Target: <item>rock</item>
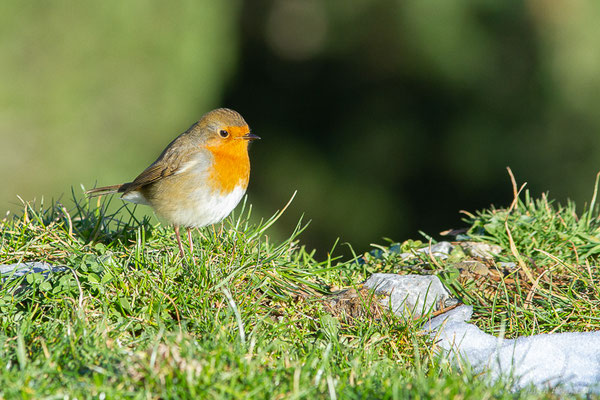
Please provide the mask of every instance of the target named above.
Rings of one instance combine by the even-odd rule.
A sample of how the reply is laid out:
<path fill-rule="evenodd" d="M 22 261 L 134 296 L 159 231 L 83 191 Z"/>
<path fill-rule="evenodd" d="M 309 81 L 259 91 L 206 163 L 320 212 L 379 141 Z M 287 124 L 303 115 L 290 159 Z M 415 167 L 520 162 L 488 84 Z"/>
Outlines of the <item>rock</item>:
<path fill-rule="evenodd" d="M 517 264 L 514 262 L 498 262 L 497 265 L 501 268 L 511 271 L 517 268 Z"/>
<path fill-rule="evenodd" d="M 481 373 L 493 380 L 509 377 L 515 390 L 523 389 L 532 384 L 541 389 L 554 388 L 558 393 L 571 392 L 586 394 L 592 393 L 596 394 L 600 393 L 600 331 L 541 334 L 510 339 L 506 339 L 487 334 L 474 325 L 466 322 L 470 319 L 473 311 L 471 306 L 462 305 L 436 317 L 425 323 L 423 328 L 431 335 L 437 349 L 455 364 L 468 365 L 477 373 Z"/>
<path fill-rule="evenodd" d="M 418 249 L 413 249 L 408 252 L 401 252 L 401 245 L 397 243 L 390 246 L 387 250 L 390 253 L 398 254 L 403 260 L 414 258 L 416 253 L 428 254 L 431 253 L 435 257 L 444 259 L 448 258 L 454 247 L 450 242 L 444 241 L 432 244 L 431 249 L 428 244 Z M 374 258 L 379 259 L 383 258 L 384 251 L 378 248 L 371 251 L 368 254 Z M 358 260 L 359 264 L 365 264 L 365 259 L 363 258 Z"/>
<path fill-rule="evenodd" d="M 484 264 L 482 262 L 474 260 L 468 260 L 464 261 L 460 261 L 453 265 L 454 267 L 459 269 L 461 274 L 472 274 L 481 275 L 485 276 L 491 273 L 490 269 Z"/>
<path fill-rule="evenodd" d="M 454 247 L 450 242 L 444 241 L 432 245 L 430 249 L 429 245 L 417 250 L 417 252 L 421 253 L 430 254 L 430 251 L 433 256 L 438 257 L 444 259 L 448 257 L 452 251 Z"/>
<path fill-rule="evenodd" d="M 430 275 L 426 276 L 416 275 L 402 275 L 375 273 L 363 285 L 364 288 L 373 290 L 374 294 L 383 296 L 378 299 L 380 304 L 389 308 L 397 315 L 404 316 L 417 317 L 442 308 L 446 305 L 446 301 L 450 299 L 451 295 L 443 285 L 437 276 Z"/>
<path fill-rule="evenodd" d="M 502 247 L 485 243 L 476 242 L 470 241 L 460 242 L 460 246 L 464 249 L 465 253 L 473 257 L 477 257 L 487 259 L 492 259 L 496 256 L 501 253 Z"/>
<path fill-rule="evenodd" d="M 3 282 L 12 279 L 18 278 L 28 274 L 37 273 L 41 273 L 45 276 L 47 276 L 51 273 L 56 272 L 63 271 L 67 269 L 66 267 L 56 266 L 43 262 L 24 262 L 26 263 L 4 264 L 0 264 L 0 280 Z"/>

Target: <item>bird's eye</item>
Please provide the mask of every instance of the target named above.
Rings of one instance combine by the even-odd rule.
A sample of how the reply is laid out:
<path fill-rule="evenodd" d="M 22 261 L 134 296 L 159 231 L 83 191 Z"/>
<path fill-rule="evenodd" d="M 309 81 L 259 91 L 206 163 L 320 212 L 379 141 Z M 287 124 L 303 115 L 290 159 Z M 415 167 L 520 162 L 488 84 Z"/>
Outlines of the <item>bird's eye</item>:
<path fill-rule="evenodd" d="M 229 136 L 229 132 L 226 130 L 220 130 L 219 133 L 222 138 L 227 138 Z"/>

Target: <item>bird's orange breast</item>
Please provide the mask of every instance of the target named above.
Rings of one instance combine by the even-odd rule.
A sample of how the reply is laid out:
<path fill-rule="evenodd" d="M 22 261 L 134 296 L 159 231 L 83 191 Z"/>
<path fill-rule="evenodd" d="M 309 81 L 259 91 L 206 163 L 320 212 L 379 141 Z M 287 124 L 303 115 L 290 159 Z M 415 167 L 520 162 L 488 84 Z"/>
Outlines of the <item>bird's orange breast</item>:
<path fill-rule="evenodd" d="M 250 165 L 248 153 L 248 141 L 241 139 L 233 139 L 230 141 L 214 146 L 205 146 L 213 154 L 214 162 L 208 180 L 209 186 L 220 193 L 225 194 L 233 191 L 236 187 L 241 186 L 245 189 L 248 185 L 250 169 Z"/>

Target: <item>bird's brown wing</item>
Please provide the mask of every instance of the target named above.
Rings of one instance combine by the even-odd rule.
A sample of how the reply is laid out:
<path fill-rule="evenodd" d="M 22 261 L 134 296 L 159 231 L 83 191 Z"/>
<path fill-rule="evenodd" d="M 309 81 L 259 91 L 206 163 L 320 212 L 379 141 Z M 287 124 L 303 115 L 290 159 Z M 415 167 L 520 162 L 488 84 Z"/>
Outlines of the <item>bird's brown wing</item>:
<path fill-rule="evenodd" d="M 119 191 L 125 194 L 138 189 L 142 187 L 174 174 L 189 160 L 191 154 L 183 142 L 179 140 L 181 135 L 172 141 L 154 163 L 152 164 L 140 174 L 131 182 L 122 185 Z"/>

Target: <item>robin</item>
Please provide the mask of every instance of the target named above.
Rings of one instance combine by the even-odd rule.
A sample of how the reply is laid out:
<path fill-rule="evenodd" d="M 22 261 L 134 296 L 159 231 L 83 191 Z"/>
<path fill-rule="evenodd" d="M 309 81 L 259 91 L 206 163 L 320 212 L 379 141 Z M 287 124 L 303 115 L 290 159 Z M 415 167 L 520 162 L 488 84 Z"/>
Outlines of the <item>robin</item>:
<path fill-rule="evenodd" d="M 122 192 L 121 199 L 138 204 L 150 205 L 160 217 L 173 224 L 177 239 L 180 255 L 185 257 L 179 231 L 180 227 L 186 227 L 190 250 L 193 251 L 191 229 L 207 226 L 221 221 L 236 207 L 246 191 L 249 181 L 250 165 L 248 153 L 249 142 L 261 138 L 251 133 L 249 126 L 240 114 L 230 109 L 220 108 L 209 112 L 187 130 L 172 141 L 154 162 L 131 182 L 92 189 L 85 193 L 90 197 Z"/>

